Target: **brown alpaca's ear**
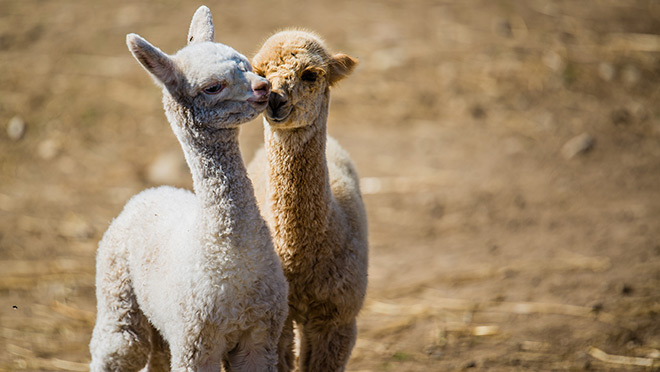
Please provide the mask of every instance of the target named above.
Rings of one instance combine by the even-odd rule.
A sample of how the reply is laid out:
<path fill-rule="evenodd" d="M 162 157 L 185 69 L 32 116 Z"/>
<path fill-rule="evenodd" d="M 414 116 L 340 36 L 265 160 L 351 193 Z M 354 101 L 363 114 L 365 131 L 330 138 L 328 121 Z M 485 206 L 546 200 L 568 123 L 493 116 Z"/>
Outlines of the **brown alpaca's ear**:
<path fill-rule="evenodd" d="M 329 65 L 328 72 L 329 83 L 331 86 L 338 82 L 350 74 L 357 65 L 358 64 L 358 60 L 343 53 L 339 53 L 332 56 L 332 60 Z"/>

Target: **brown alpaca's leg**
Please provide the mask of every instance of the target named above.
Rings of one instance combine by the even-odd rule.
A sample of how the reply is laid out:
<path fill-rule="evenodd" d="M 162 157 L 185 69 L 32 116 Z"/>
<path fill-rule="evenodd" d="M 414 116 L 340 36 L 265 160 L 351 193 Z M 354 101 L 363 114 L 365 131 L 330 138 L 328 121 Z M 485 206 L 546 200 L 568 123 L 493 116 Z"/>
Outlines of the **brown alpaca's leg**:
<path fill-rule="evenodd" d="M 293 320 L 291 315 L 289 315 L 284 324 L 283 330 L 280 337 L 278 347 L 278 372 L 291 372 L 294 368 L 295 357 L 293 349 L 294 345 L 294 339 Z"/>
<path fill-rule="evenodd" d="M 307 324 L 302 329 L 301 347 L 299 372 L 314 372 L 318 371 L 337 372 L 344 372 L 357 336 L 357 329 L 355 320 L 347 324 L 332 327 L 314 326 Z"/>

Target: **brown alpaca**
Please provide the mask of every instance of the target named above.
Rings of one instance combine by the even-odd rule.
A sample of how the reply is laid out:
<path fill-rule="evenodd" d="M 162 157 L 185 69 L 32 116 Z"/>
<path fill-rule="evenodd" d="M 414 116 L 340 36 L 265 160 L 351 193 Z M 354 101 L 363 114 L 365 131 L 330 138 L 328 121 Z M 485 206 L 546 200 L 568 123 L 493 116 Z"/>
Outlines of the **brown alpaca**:
<path fill-rule="evenodd" d="M 299 372 L 325 372 L 344 371 L 357 336 L 356 317 L 363 303 L 367 284 L 367 265 L 368 251 L 366 215 L 359 188 L 358 176 L 348 155 L 333 138 L 327 138 L 326 127 L 331 86 L 349 74 L 357 64 L 356 60 L 344 54 L 330 54 L 318 36 L 304 31 L 283 31 L 269 38 L 253 60 L 254 71 L 270 80 L 272 89 L 265 117 L 265 150 L 259 151 L 248 168 L 263 213 L 271 228 L 276 249 L 282 260 L 284 271 L 290 286 L 289 304 L 290 312 L 280 341 L 279 354 L 279 371 L 291 371 L 294 363 L 293 343 L 295 322 L 300 334 Z"/>

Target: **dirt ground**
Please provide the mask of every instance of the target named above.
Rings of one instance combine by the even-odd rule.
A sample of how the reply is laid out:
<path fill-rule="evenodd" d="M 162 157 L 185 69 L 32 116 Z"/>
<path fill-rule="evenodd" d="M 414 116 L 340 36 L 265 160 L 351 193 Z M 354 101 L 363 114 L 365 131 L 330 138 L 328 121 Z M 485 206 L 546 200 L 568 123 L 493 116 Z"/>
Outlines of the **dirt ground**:
<path fill-rule="evenodd" d="M 279 1 L 208 1 L 216 23 L 216 38 L 251 57 L 268 34 L 285 27 L 300 26 L 320 32 L 331 47 L 361 59 L 359 68 L 333 91 L 329 131 L 351 153 L 361 175 L 370 228 L 370 284 L 349 371 L 660 371 L 660 2 L 653 0 L 546 1 L 542 0 Z M 89 360 L 88 344 L 95 317 L 94 277 L 96 245 L 109 223 L 132 194 L 161 183 L 189 187 L 191 182 L 176 141 L 163 114 L 158 89 L 126 50 L 125 33 L 136 32 L 171 54 L 184 45 L 190 18 L 200 3 L 170 0 L 158 1 L 0 0 L 0 371 L 84 371 Z M 261 119 L 245 125 L 240 137 L 247 161 L 262 141 Z"/>

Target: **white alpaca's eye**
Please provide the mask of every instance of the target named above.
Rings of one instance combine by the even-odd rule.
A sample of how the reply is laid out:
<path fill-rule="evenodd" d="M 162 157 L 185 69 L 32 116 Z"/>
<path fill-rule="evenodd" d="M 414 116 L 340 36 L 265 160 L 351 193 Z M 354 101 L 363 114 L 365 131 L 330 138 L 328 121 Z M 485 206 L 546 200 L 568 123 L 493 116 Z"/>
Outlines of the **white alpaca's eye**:
<path fill-rule="evenodd" d="M 223 89 L 224 88 L 223 84 L 214 84 L 203 89 L 204 92 L 212 95 L 220 93 Z"/>

